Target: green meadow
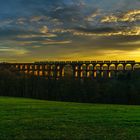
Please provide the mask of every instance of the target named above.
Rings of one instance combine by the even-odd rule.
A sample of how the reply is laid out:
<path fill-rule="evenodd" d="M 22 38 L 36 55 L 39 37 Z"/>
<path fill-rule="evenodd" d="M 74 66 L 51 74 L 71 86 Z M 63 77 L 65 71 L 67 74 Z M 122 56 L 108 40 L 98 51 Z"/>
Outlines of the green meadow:
<path fill-rule="evenodd" d="M 33 140 L 35 139 L 40 140 L 44 139 L 53 140 L 140 140 L 140 106 L 115 105 L 92 104 L 61 102 L 47 101 L 30 99 L 20 98 L 0 97 L 0 140 Z"/>

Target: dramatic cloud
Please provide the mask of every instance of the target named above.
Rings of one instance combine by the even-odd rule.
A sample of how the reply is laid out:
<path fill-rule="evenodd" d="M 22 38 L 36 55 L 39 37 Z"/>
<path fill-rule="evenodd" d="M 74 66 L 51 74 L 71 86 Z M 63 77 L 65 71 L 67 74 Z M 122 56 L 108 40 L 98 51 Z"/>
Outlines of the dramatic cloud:
<path fill-rule="evenodd" d="M 120 59 L 134 59 L 140 61 L 140 2 L 139 0 L 101 0 L 103 1 L 95 0 L 36 0 L 13 0 L 15 1 L 7 0 L 1 0 L 0 7 L 0 61 L 25 61 L 62 60 L 94 60 L 102 59 L 106 60 L 109 59 L 113 60 Z"/>

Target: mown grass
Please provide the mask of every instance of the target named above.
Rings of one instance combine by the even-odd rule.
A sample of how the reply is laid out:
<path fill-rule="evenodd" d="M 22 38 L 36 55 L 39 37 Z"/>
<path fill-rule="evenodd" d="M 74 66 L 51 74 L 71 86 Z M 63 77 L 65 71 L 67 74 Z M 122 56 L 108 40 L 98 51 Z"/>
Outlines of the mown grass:
<path fill-rule="evenodd" d="M 44 139 L 73 140 L 140 140 L 140 106 L 111 105 L 89 104 L 75 103 L 57 102 L 34 100 L 30 99 L 18 98 L 0 97 L 0 140 L 22 140 L 26 139 L 29 140 L 40 139 L 40 140 Z"/>

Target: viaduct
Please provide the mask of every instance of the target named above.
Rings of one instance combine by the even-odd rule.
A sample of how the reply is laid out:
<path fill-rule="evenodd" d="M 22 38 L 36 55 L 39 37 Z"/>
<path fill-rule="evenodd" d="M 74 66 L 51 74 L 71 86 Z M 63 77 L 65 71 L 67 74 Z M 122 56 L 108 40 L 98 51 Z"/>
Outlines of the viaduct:
<path fill-rule="evenodd" d="M 140 68 L 140 62 L 130 61 L 45 61 L 47 62 L 43 62 L 25 63 L 0 63 L 0 67 L 9 68 L 22 73 L 35 75 L 37 76 L 49 78 L 58 78 L 58 79 L 66 76 L 67 77 L 68 76 L 76 78 L 88 78 L 86 77 L 93 78 L 104 77 L 108 78 L 115 77 L 118 73 L 122 72 L 122 73 L 134 71 Z"/>

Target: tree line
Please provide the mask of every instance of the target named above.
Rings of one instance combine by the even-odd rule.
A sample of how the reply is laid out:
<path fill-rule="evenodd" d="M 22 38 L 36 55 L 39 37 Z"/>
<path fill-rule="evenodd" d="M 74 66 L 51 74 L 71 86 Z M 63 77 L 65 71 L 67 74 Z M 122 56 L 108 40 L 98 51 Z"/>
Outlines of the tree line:
<path fill-rule="evenodd" d="M 125 73 L 120 73 L 116 78 L 108 79 L 81 79 L 65 78 L 57 80 L 55 79 L 48 79 L 35 76 L 31 75 L 27 75 L 22 73 L 11 71 L 13 70 L 1 68 L 0 71 L 0 96 L 6 96 L 23 97 L 40 99 L 47 100 L 63 101 L 76 102 L 97 103 L 118 104 L 140 104 L 140 71 L 129 72 Z"/>

